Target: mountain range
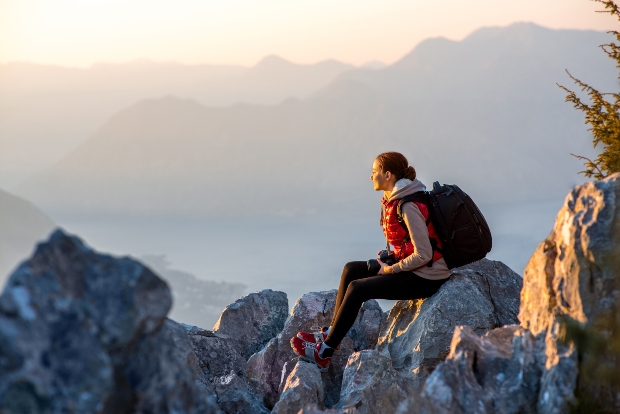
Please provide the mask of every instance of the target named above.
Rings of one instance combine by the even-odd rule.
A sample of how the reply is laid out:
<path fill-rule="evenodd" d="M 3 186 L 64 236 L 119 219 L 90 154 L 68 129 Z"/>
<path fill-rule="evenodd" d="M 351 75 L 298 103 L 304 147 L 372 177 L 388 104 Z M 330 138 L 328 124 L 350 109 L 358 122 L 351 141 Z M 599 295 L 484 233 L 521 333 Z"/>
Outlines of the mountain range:
<path fill-rule="evenodd" d="M 18 62 L 0 65 L 0 148 L 0 186 L 13 186 L 28 175 L 59 160 L 91 135 L 116 113 L 142 99 L 156 98 L 170 94 L 182 97 L 190 97 L 206 106 L 227 106 L 240 102 L 262 105 L 272 105 L 290 97 L 303 98 L 328 84 L 344 71 L 354 69 L 352 65 L 330 60 L 311 65 L 294 64 L 276 56 L 267 56 L 253 67 L 206 65 L 185 65 L 168 62 L 159 63 L 142 60 L 124 64 L 97 64 L 85 69 L 60 67 Z"/>
<path fill-rule="evenodd" d="M 18 264 L 33 252 L 36 242 L 43 240 L 48 236 L 55 226 L 54 222 L 39 209 L 27 201 L 0 189 L 0 288 L 4 285 L 5 278 Z"/>
<path fill-rule="evenodd" d="M 207 107 L 196 97 L 169 96 L 142 100 L 113 115 L 88 139 L 56 163 L 25 180 L 14 190 L 49 211 L 211 215 L 306 214 L 347 209 L 366 209 L 371 161 L 380 152 L 394 150 L 404 153 L 428 186 L 432 181 L 455 182 L 483 203 L 561 198 L 579 179 L 580 162 L 569 156 L 571 152 L 590 156 L 595 154 L 581 114 L 567 104 L 556 82 L 572 86 L 565 70 L 603 90 L 616 89 L 616 68 L 597 47 L 611 39 L 606 33 L 592 31 L 552 30 L 524 22 L 501 28 L 483 28 L 459 42 L 440 38 L 426 40 L 395 64 L 381 69 L 347 69 L 335 62 L 334 80 L 305 98 L 290 97 L 273 106 L 239 103 L 225 107 Z M 282 62 L 268 58 L 261 66 L 272 75 Z"/>

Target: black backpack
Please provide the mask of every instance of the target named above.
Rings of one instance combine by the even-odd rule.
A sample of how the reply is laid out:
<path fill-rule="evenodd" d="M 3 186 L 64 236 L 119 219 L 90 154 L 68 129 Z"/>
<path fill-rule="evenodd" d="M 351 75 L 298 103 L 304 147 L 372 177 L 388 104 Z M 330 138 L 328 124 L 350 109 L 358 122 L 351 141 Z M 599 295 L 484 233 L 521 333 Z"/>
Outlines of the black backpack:
<path fill-rule="evenodd" d="M 442 243 L 442 247 L 440 250 L 431 239 L 432 248 L 441 252 L 449 269 L 462 266 L 484 258 L 492 247 L 492 238 L 489 226 L 478 208 L 471 198 L 456 185 L 440 185 L 439 182 L 434 182 L 432 191 L 420 191 L 400 199 L 397 208 L 397 219 L 409 234 L 400 209 L 404 203 L 413 201 L 425 203 L 428 207 L 429 217 Z M 432 260 L 428 265 L 432 265 Z"/>

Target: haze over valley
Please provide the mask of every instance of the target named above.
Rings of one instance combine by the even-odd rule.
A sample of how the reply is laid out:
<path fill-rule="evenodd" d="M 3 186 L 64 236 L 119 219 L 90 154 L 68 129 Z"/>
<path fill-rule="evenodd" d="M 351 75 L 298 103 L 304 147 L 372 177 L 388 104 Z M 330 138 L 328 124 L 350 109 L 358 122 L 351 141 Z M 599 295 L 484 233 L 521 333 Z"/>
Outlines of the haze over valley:
<path fill-rule="evenodd" d="M 296 65 L 271 55 L 252 68 L 143 62 L 120 65 L 96 65 L 88 69 L 71 69 L 23 63 L 0 65 L 0 131 L 2 187 L 33 203 L 56 222 L 102 251 L 139 256 L 165 255 L 171 265 L 204 280 L 235 283 L 238 291 L 269 288 L 287 291 L 292 302 L 303 291 L 335 288 L 342 265 L 348 261 L 371 259 L 383 243 L 378 221 L 379 194 L 373 192 L 369 178 L 373 158 L 384 150 L 403 152 L 428 187 L 435 181 L 458 184 L 481 206 L 495 235 L 491 258 L 502 260 L 520 274 L 528 257 L 550 229 L 553 218 L 569 189 L 581 181 L 581 162 L 569 154 L 596 155 L 581 115 L 565 102 L 557 83 L 574 88 L 565 70 L 605 91 L 617 91 L 616 69 L 597 46 L 609 41 L 609 35 L 599 31 L 552 30 L 526 22 L 503 27 L 482 28 L 459 42 L 436 37 L 422 42 L 394 65 L 358 67 L 330 60 L 313 65 Z M 171 270 L 159 261 L 162 272 Z"/>

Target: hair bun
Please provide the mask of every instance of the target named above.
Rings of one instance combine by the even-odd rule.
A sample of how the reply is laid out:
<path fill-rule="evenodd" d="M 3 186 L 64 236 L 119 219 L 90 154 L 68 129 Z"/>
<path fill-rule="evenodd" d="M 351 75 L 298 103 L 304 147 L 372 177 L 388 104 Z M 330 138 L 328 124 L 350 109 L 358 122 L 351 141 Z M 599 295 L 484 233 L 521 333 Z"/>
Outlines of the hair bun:
<path fill-rule="evenodd" d="M 414 168 L 415 167 L 409 166 L 405 168 L 402 175 L 403 177 L 408 179 L 413 180 L 416 178 L 416 172 Z"/>

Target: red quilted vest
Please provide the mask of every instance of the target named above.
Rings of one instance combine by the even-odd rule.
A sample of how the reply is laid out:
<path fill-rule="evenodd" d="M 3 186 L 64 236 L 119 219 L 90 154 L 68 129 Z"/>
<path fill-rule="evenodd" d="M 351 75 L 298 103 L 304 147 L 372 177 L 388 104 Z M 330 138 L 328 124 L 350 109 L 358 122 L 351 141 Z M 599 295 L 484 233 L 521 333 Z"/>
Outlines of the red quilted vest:
<path fill-rule="evenodd" d="M 381 200 L 384 206 L 384 212 L 381 221 L 383 231 L 388 241 L 394 248 L 394 255 L 398 262 L 412 254 L 414 250 L 413 244 L 408 236 L 407 232 L 398 220 L 397 213 L 398 199 L 387 202 L 384 197 Z M 432 245 L 434 238 L 435 246 L 441 249 L 441 241 L 436 232 L 432 223 L 429 219 L 429 214 L 428 207 L 423 203 L 413 201 L 421 212 L 426 222 L 429 236 Z M 433 253 L 432 263 L 438 260 L 443 256 L 439 251 L 434 249 Z"/>

